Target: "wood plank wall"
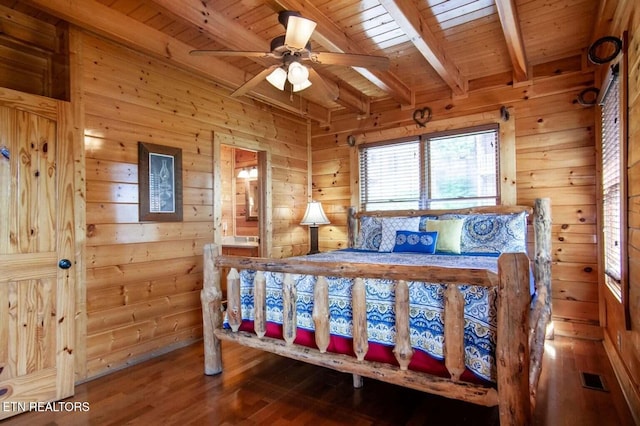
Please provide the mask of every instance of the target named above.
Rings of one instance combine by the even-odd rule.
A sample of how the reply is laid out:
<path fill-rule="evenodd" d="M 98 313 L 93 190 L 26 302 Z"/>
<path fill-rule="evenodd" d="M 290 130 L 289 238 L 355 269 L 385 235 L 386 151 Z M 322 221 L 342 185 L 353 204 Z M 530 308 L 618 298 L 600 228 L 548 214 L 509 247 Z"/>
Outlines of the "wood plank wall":
<path fill-rule="evenodd" d="M 202 329 L 199 294 L 202 284 L 202 246 L 214 238 L 214 200 L 222 196 L 213 192 L 213 133 L 228 141 L 250 140 L 271 150 L 275 216 L 273 253 L 275 257 L 303 253 L 308 247 L 306 230 L 298 224 L 306 203 L 308 125 L 304 120 L 233 100 L 225 96 L 228 92 L 211 83 L 159 61 L 84 32 L 82 42 L 83 103 L 85 114 L 87 229 L 86 263 L 87 275 L 86 377 L 100 375 L 201 337 Z M 137 141 L 180 147 L 183 155 L 184 222 L 176 223 L 142 223 L 138 221 Z"/>
<path fill-rule="evenodd" d="M 516 183 L 518 204 L 532 205 L 536 197 L 550 197 L 552 201 L 553 229 L 553 316 L 558 334 L 601 339 L 598 311 L 595 177 L 594 108 L 580 106 L 576 101 L 577 94 L 594 83 L 593 69 L 582 69 L 584 62 L 578 57 L 572 60 L 533 67 L 533 82 L 515 87 L 505 82 L 469 82 L 474 89 L 466 98 L 453 100 L 445 94 L 438 94 L 432 99 L 417 99 L 416 108 L 428 106 L 433 110 L 433 119 L 423 131 L 433 131 L 441 120 L 454 119 L 452 127 L 465 128 L 469 115 L 481 112 L 497 112 L 502 105 L 507 106 L 515 123 L 516 143 Z M 322 202 L 332 225 L 319 227 L 320 249 L 343 247 L 346 243 L 346 209 L 358 196 L 351 191 L 352 183 L 358 180 L 352 173 L 358 168 L 354 160 L 358 148 L 349 148 L 345 140 L 351 133 L 360 141 L 384 129 L 391 139 L 415 133 L 418 127 L 411 119 L 412 112 L 377 107 L 370 118 L 356 120 L 353 116 L 334 117 L 329 128 L 312 127 L 312 172 L 313 198 Z"/>

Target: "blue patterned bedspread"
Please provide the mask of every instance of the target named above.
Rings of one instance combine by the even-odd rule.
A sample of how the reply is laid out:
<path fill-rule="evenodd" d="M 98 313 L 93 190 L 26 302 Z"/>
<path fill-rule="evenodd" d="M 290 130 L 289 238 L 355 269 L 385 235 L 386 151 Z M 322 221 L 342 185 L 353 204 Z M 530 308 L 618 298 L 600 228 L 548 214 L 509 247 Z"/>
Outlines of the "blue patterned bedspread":
<path fill-rule="evenodd" d="M 464 317 L 465 365 L 479 377 L 495 382 L 496 378 L 494 353 L 496 337 L 496 290 L 471 285 L 460 287 L 465 300 Z M 409 283 L 410 303 L 410 339 L 414 349 L 421 350 L 438 359 L 443 359 L 444 323 L 443 312 L 445 285 L 411 281 Z M 497 273 L 497 255 L 430 255 L 411 253 L 383 253 L 348 249 L 297 258 L 308 261 L 347 262 L 435 266 L 484 269 Z M 369 341 L 393 347 L 395 339 L 394 281 L 381 279 L 365 279 L 366 291 Z M 329 289 L 330 334 L 350 338 L 352 327 L 351 292 L 353 278 L 327 277 Z M 293 275 L 297 293 L 297 326 L 303 329 L 314 330 L 312 315 L 315 277 L 307 275 Z M 283 273 L 266 272 L 266 321 L 282 324 L 282 287 Z M 254 271 L 244 270 L 240 272 L 241 282 L 241 306 L 243 319 L 254 320 L 253 299 L 253 285 Z"/>

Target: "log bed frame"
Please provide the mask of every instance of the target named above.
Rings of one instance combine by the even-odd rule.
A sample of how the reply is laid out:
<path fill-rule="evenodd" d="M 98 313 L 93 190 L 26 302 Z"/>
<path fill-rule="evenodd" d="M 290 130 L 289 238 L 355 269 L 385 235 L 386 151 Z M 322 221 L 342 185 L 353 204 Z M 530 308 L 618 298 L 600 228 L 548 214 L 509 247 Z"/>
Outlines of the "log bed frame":
<path fill-rule="evenodd" d="M 204 247 L 204 284 L 201 294 L 205 356 L 205 375 L 222 373 L 221 340 L 229 341 L 353 375 L 354 386 L 361 387 L 363 376 L 422 391 L 486 406 L 498 406 L 500 425 L 526 425 L 531 423 L 537 385 L 540 374 L 545 336 L 551 315 L 551 219 L 549 199 L 536 199 L 533 210 L 534 252 L 532 263 L 524 253 L 504 253 L 499 257 L 497 274 L 481 269 L 429 268 L 400 265 L 350 264 L 293 260 L 220 256 L 220 245 L 210 244 Z M 498 287 L 496 360 L 497 368 L 497 387 L 488 387 L 460 381 L 460 376 L 464 370 L 463 327 L 463 297 L 458 287 L 463 284 Z M 409 338 L 409 297 L 408 280 L 447 283 L 444 311 L 445 365 L 452 376 L 448 379 L 406 369 L 413 354 Z M 396 280 L 396 342 L 394 352 L 399 366 L 364 360 L 368 348 L 364 278 L 379 278 Z M 354 278 L 353 295 L 353 346 L 356 357 L 326 352 L 329 340 L 328 287 L 325 276 L 340 276 Z M 296 293 L 291 274 L 310 274 L 318 277 L 314 293 L 313 316 L 317 349 L 294 344 L 296 333 Z M 264 271 L 283 272 L 283 340 L 265 337 L 265 286 Z M 241 323 L 239 269 L 257 270 L 254 282 L 255 334 L 237 330 Z M 513 213 L 523 211 L 531 212 L 531 207 L 511 206 L 492 206 L 448 211 L 427 211 L 379 212 L 380 216 L 405 216 L 450 213 Z M 223 310 L 220 276 L 222 268 L 231 268 L 227 281 L 227 312 L 231 330 L 222 328 Z M 530 295 L 530 263 L 533 267 L 537 296 L 532 306 Z M 354 222 L 359 214 L 350 214 L 350 243 L 355 239 Z"/>

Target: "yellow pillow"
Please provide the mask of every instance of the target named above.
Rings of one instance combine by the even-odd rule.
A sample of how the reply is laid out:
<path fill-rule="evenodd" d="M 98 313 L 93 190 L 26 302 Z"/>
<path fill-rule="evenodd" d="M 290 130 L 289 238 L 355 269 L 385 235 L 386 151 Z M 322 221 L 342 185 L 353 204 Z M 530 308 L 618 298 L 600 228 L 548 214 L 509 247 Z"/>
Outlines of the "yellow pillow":
<path fill-rule="evenodd" d="M 436 251 L 447 252 L 459 254 L 461 251 L 461 235 L 464 219 L 453 219 L 449 220 L 428 220 L 426 223 L 426 231 L 434 231 L 438 232 L 438 235 L 436 247 Z"/>

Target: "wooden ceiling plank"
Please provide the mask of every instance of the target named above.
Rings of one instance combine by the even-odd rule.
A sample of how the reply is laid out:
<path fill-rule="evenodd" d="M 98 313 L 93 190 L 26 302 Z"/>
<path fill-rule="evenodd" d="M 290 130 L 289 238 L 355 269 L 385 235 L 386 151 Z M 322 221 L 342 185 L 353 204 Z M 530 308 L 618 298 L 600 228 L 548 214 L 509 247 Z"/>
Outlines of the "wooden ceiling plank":
<path fill-rule="evenodd" d="M 514 71 L 515 81 L 520 82 L 528 80 L 528 68 L 520 26 L 515 1 L 513 0 L 495 0 L 496 5 L 507 45 L 508 50 Z"/>
<path fill-rule="evenodd" d="M 227 18 L 213 9 L 208 7 L 207 3 L 196 0 L 153 0 L 159 5 L 175 15 L 196 26 L 217 39 L 223 44 L 234 50 L 262 51 L 266 52 L 270 51 L 269 43 L 242 25 Z M 360 102 L 352 105 L 349 100 L 347 96 L 338 103 L 359 112 L 361 108 Z M 266 67 L 271 67 L 273 61 L 253 57 L 252 60 Z M 310 101 L 326 102 L 326 98 L 319 100 L 308 97 Z M 300 94 L 303 98 L 310 94 L 306 92 Z M 247 90 L 241 90 L 236 92 L 244 94 Z M 254 85 L 249 85 L 249 89 L 253 90 Z"/>
<path fill-rule="evenodd" d="M 97 33 L 124 44 L 135 49 L 175 63 L 208 78 L 212 78 L 227 87 L 235 88 L 241 85 L 252 76 L 246 79 L 244 71 L 216 58 L 198 58 L 190 55 L 191 46 L 185 44 L 157 30 L 153 29 L 106 6 L 94 0 L 84 0 L 80 2 L 70 2 L 66 0 L 29 0 L 29 3 L 42 10 L 76 25 Z M 264 90 L 256 89 L 255 93 L 256 97 L 276 107 L 295 114 L 305 116 L 322 123 L 327 121 L 329 114 L 328 109 L 315 105 L 305 105 L 304 109 L 298 107 L 291 103 L 288 95 L 284 93 L 274 93 Z M 215 76 L 211 74 L 215 70 Z"/>
<path fill-rule="evenodd" d="M 317 26 L 312 38 L 330 51 L 338 53 L 371 54 L 350 38 L 332 21 L 307 0 L 269 0 L 270 5 L 277 11 L 282 10 L 297 10 L 305 17 L 316 22 Z M 358 72 L 403 105 L 413 105 L 413 95 L 411 89 L 398 77 L 391 71 L 379 72 L 357 67 L 352 68 Z"/>
<path fill-rule="evenodd" d="M 443 47 L 433 34 L 423 19 L 414 2 L 410 0 L 381 0 L 380 2 L 387 11 L 409 38 L 413 44 L 451 89 L 454 94 L 461 96 L 467 93 L 468 82 L 463 76 L 458 68 L 446 55 Z"/>

